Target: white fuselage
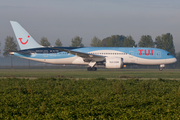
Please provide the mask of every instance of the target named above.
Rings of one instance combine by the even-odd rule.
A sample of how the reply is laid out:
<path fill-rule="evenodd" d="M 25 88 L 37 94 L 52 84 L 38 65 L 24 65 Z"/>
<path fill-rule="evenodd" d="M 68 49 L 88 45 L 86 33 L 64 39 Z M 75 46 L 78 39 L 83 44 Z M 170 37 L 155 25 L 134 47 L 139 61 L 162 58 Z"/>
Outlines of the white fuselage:
<path fill-rule="evenodd" d="M 176 58 L 160 59 L 148 59 L 142 58 L 132 55 L 123 52 L 119 52 L 111 50 L 100 50 L 96 51 L 88 52 L 90 54 L 100 55 L 108 57 L 119 57 L 123 58 L 123 63 L 126 64 L 135 64 L 148 65 L 152 65 L 169 64 L 174 63 L 176 60 Z M 87 65 L 90 63 L 88 62 L 84 62 L 83 58 L 78 56 L 76 56 L 65 58 L 59 58 L 61 57 L 58 53 L 59 57 L 58 59 L 58 57 L 54 59 L 49 59 L 52 57 L 57 56 L 57 54 L 49 54 L 49 55 L 44 57 L 44 59 L 39 59 L 35 57 L 39 55 L 35 53 L 36 54 L 31 55 L 31 57 L 20 57 L 24 58 L 40 62 L 55 64 L 76 64 Z M 68 57 L 68 54 L 67 55 Z"/>

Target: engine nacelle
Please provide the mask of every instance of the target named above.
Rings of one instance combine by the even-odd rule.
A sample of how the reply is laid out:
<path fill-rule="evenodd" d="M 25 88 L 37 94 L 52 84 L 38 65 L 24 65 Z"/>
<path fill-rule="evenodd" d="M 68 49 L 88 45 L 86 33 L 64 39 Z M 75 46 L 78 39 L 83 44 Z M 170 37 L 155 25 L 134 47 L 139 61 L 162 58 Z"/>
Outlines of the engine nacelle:
<path fill-rule="evenodd" d="M 119 57 L 106 57 L 106 61 L 105 66 L 107 68 L 123 68 L 123 58 Z"/>

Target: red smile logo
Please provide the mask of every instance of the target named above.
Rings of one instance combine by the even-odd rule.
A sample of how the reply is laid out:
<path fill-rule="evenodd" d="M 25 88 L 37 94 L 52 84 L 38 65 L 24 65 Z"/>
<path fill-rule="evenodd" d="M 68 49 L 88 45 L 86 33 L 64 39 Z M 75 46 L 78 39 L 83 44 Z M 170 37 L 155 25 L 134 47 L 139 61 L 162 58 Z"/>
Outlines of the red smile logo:
<path fill-rule="evenodd" d="M 19 38 L 19 39 L 22 45 L 23 44 L 24 45 L 28 43 L 28 38 L 26 42 L 22 42 L 22 38 Z M 30 38 L 29 34 L 27 37 Z"/>

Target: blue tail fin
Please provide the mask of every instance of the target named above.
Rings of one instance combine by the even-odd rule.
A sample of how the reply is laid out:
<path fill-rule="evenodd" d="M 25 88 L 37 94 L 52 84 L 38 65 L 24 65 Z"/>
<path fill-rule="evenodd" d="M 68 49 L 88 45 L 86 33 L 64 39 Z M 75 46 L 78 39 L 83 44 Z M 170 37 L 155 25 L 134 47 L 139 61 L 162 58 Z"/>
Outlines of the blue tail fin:
<path fill-rule="evenodd" d="M 35 41 L 31 36 L 19 23 L 14 21 L 10 21 L 11 24 L 17 40 L 21 50 L 35 48 L 42 47 L 44 46 L 42 46 Z"/>

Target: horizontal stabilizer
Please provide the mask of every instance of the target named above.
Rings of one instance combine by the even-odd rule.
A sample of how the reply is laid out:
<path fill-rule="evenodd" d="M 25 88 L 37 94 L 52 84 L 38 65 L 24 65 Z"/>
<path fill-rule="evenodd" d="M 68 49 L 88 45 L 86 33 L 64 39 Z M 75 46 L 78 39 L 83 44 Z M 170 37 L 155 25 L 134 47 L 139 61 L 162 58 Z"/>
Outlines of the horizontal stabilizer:
<path fill-rule="evenodd" d="M 15 51 L 13 52 L 9 52 L 9 54 L 14 55 L 14 53 L 17 53 L 25 55 L 30 55 L 34 53 L 29 52 L 19 51 Z"/>

